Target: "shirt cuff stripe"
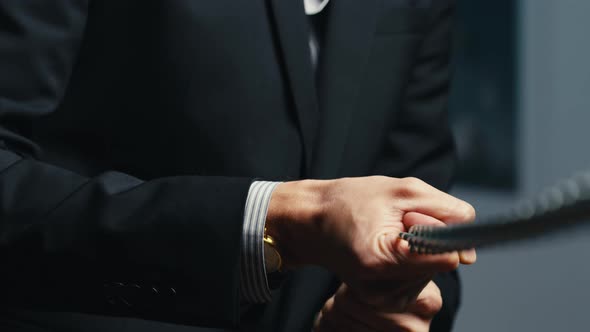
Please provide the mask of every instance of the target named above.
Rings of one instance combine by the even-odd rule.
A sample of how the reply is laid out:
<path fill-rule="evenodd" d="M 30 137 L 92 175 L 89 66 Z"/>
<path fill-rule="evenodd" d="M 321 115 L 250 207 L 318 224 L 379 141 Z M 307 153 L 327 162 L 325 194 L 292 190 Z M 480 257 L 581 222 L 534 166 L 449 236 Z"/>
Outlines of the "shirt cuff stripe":
<path fill-rule="evenodd" d="M 240 279 L 242 294 L 243 298 L 248 302 L 255 303 L 262 303 L 270 301 L 271 297 L 270 290 L 268 286 L 264 257 L 264 244 L 263 240 L 266 217 L 272 193 L 276 187 L 281 182 L 255 181 L 250 187 L 246 202 L 242 237 L 241 274 Z"/>

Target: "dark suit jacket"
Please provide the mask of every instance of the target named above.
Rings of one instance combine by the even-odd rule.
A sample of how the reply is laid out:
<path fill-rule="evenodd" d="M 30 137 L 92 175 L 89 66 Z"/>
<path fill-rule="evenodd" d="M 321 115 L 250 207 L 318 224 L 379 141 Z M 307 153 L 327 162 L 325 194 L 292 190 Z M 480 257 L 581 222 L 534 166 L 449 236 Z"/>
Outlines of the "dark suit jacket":
<path fill-rule="evenodd" d="M 292 275 L 281 290 L 275 292 L 272 304 L 252 307 L 241 316 L 238 283 L 240 241 L 244 202 L 253 178 L 277 180 L 371 175 L 417 176 L 442 189 L 448 185 L 453 165 L 453 147 L 447 121 L 449 30 L 453 1 L 369 0 L 336 0 L 331 3 L 317 81 L 310 63 L 307 23 L 300 0 L 99 0 L 0 1 L 0 324 L 2 331 L 147 331 L 206 331 L 191 325 L 230 329 L 242 319 L 242 330 L 271 331 L 307 331 L 314 315 L 335 286 L 332 276 L 320 269 L 304 269 Z M 448 329 L 458 305 L 458 284 L 454 273 L 436 279 L 444 294 L 445 307 L 437 319 L 435 331 Z"/>

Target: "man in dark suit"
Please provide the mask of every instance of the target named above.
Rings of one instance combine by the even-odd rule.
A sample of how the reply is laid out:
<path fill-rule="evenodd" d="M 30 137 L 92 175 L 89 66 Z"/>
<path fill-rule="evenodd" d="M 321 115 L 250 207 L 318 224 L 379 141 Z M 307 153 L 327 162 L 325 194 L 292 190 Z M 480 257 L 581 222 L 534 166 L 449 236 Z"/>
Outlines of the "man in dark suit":
<path fill-rule="evenodd" d="M 459 303 L 458 282 L 454 269 L 459 261 L 473 262 L 473 255 L 454 253 L 433 257 L 411 255 L 396 233 L 412 224 L 472 220 L 472 207 L 431 187 L 447 189 L 453 166 L 453 146 L 446 115 L 449 74 L 448 59 L 452 1 L 333 0 L 313 20 L 306 17 L 302 0 L 205 1 L 197 0 L 73 0 L 39 1 L 0 1 L 0 327 L 5 331 L 227 331 L 235 329 L 258 331 L 309 331 L 319 310 L 316 329 L 329 332 L 350 318 L 365 327 L 380 319 L 388 329 L 407 319 L 426 329 L 436 311 L 432 331 L 449 331 Z M 264 234 L 276 242 L 268 248 L 284 260 L 280 273 L 271 275 L 261 255 Z M 360 317 L 352 318 L 337 305 L 354 298 Z M 444 307 L 436 304 L 441 289 Z"/>

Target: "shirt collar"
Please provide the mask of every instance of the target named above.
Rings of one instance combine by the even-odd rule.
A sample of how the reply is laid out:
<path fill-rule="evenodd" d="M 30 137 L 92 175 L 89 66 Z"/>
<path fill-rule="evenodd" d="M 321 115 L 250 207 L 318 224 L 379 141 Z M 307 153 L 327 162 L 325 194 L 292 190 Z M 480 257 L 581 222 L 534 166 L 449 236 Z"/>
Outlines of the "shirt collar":
<path fill-rule="evenodd" d="M 305 11 L 307 15 L 314 15 L 320 13 L 325 7 L 328 4 L 329 0 L 303 0 L 304 4 Z M 285 0 L 288 1 L 290 0 Z"/>

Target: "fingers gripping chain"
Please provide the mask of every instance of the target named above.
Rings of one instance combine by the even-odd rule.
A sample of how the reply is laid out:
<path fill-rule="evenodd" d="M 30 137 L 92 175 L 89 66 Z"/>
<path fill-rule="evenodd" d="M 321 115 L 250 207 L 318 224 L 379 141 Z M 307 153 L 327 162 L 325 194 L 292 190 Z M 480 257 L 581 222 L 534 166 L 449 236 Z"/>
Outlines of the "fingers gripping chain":
<path fill-rule="evenodd" d="M 412 226 L 408 231 L 398 235 L 409 243 L 411 251 L 423 254 L 436 254 L 482 247 L 532 238 L 568 229 L 574 226 L 590 223 L 590 170 L 562 181 L 558 185 L 546 189 L 533 199 L 524 201 L 510 209 L 507 213 L 488 217 L 476 224 L 464 224 L 445 227 L 438 227 L 419 225 Z"/>

